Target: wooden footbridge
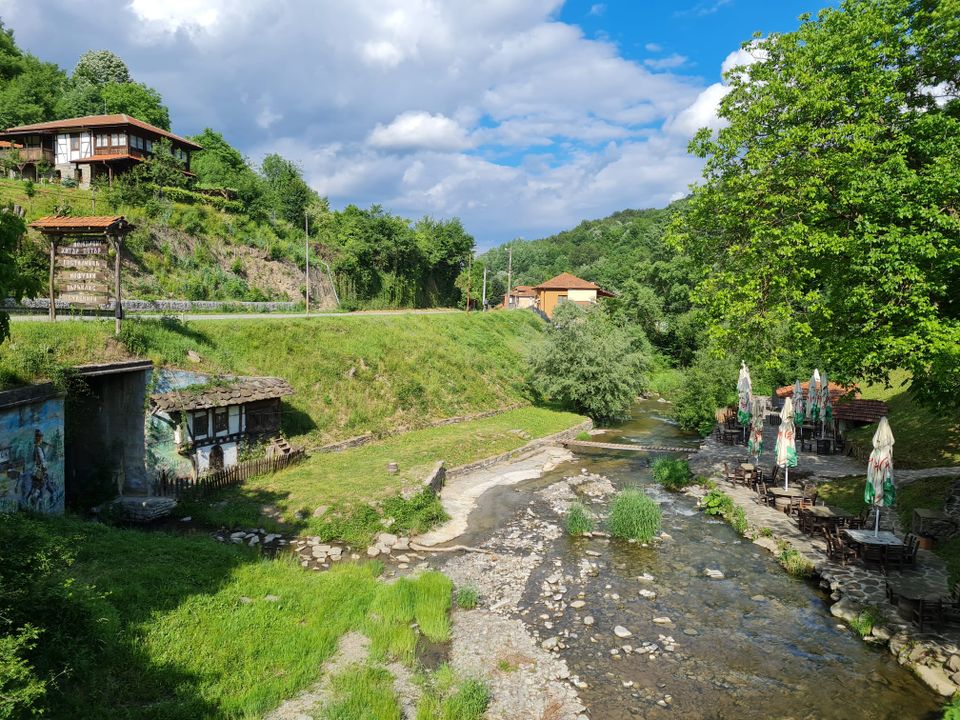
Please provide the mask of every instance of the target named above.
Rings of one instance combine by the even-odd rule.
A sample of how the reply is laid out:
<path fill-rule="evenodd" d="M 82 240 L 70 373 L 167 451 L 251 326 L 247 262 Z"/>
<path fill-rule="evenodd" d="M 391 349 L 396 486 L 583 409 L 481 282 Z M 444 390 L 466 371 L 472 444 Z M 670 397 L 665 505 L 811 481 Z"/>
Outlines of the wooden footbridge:
<path fill-rule="evenodd" d="M 561 442 L 562 445 L 569 448 L 575 448 L 579 447 L 586 448 L 617 450 L 636 452 L 675 452 L 694 453 L 698 452 L 698 448 L 665 446 L 658 445 L 610 443 L 578 440 L 566 440 Z"/>

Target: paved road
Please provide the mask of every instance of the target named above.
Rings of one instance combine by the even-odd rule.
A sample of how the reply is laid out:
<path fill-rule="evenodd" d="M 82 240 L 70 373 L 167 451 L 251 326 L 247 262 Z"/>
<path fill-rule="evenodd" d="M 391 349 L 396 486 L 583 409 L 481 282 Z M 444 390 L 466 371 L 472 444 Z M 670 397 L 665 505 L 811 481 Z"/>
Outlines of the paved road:
<path fill-rule="evenodd" d="M 325 317 L 341 318 L 375 316 L 442 314 L 463 312 L 456 309 L 412 309 L 405 310 L 358 311 L 346 313 L 316 312 L 308 314 L 300 313 L 167 313 L 168 316 L 175 316 L 182 320 L 196 321 L 294 319 Z M 50 322 L 47 314 L 15 314 L 10 316 L 12 322 Z M 57 315 L 57 322 L 83 320 L 87 321 L 98 320 L 113 320 L 112 316 L 80 316 L 63 313 Z M 129 313 L 126 318 L 159 318 L 162 314 L 154 313 Z"/>

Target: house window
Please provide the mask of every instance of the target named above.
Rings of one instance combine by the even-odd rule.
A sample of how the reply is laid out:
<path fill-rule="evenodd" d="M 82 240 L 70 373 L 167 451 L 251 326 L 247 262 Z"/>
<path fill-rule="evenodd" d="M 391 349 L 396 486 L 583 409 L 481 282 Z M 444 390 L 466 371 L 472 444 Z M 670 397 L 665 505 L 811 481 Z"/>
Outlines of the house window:
<path fill-rule="evenodd" d="M 567 302 L 569 298 L 565 295 L 561 295 L 557 297 L 557 305 L 562 304 Z"/>
<path fill-rule="evenodd" d="M 74 134 L 70 136 L 70 151 L 79 151 L 80 147 L 80 138 L 79 134 Z"/>
<path fill-rule="evenodd" d="M 228 408 L 218 408 L 213 411 L 213 430 L 214 434 L 220 434 L 228 431 L 229 427 L 229 415 Z"/>
<path fill-rule="evenodd" d="M 147 152 L 152 152 L 152 150 L 153 144 L 151 140 L 146 140 L 145 143 Z"/>
<path fill-rule="evenodd" d="M 104 141 L 104 136 L 99 134 L 95 136 L 95 143 L 96 147 L 102 147 L 104 144 L 103 139 Z"/>
<path fill-rule="evenodd" d="M 206 410 L 202 411 L 196 412 L 192 415 L 192 434 L 194 438 L 199 438 L 206 437 L 208 433 L 208 414 Z"/>

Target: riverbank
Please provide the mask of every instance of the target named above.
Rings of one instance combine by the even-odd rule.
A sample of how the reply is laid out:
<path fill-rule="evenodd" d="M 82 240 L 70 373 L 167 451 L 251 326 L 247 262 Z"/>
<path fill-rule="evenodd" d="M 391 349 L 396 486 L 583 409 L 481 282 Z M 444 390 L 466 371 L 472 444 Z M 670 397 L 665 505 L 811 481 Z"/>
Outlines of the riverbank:
<path fill-rule="evenodd" d="M 692 472 L 713 482 L 743 510 L 748 526 L 745 537 L 778 557 L 786 547 L 798 552 L 809 564 L 822 588 L 830 594 L 830 612 L 851 626 L 871 645 L 883 647 L 930 688 L 947 699 L 960 692 L 960 632 L 955 628 L 927 628 L 924 632 L 902 615 L 900 604 L 891 602 L 887 593 L 888 582 L 894 581 L 922 596 L 933 599 L 948 597 L 952 594 L 948 564 L 933 552 L 919 549 L 916 564 L 900 569 L 894 578 L 858 564 L 847 565 L 828 559 L 825 539 L 801 533 L 795 520 L 777 509 L 759 503 L 752 489 L 725 482 L 722 470 L 724 462 L 733 462 L 746 454 L 745 448 L 724 446 L 709 437 L 689 460 Z M 863 474 L 862 464 L 842 456 L 818 456 L 812 453 L 801 453 L 798 466 L 806 470 L 799 482 L 812 483 Z M 948 478 L 957 476 L 956 467 L 898 472 L 898 485 L 907 485 L 926 475 Z M 900 531 L 900 520 L 893 511 L 885 510 L 881 518 L 881 528 Z M 708 490 L 701 485 L 687 490 L 692 497 L 703 498 Z"/>

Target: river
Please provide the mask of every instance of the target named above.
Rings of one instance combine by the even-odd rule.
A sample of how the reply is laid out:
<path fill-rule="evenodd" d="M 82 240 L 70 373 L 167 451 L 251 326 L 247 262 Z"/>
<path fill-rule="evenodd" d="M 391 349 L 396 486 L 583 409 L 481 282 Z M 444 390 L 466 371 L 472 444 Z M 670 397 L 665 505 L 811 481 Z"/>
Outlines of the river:
<path fill-rule="evenodd" d="M 565 535 L 549 545 L 543 562 L 531 576 L 524 591 L 525 621 L 542 636 L 563 634 L 565 648 L 560 652 L 571 672 L 587 683 L 579 692 L 592 720 L 618 720 L 629 718 L 843 719 L 860 718 L 899 720 L 939 717 L 939 698 L 884 652 L 868 645 L 829 614 L 827 597 L 813 583 L 788 577 L 768 552 L 739 537 L 728 525 L 699 513 L 694 498 L 661 490 L 650 478 L 648 455 L 590 451 L 579 453 L 574 465 L 567 464 L 535 480 L 490 490 L 480 498 L 461 543 L 482 543 L 507 515 L 531 508 L 546 516 L 552 512 L 539 491 L 582 469 L 607 476 L 618 487 L 637 483 L 661 504 L 664 530 L 672 539 L 647 547 L 604 538 L 572 539 Z M 595 438 L 611 442 L 638 442 L 695 447 L 698 439 L 679 430 L 664 414 L 664 404 L 646 400 L 635 407 L 632 420 Z M 586 606 L 578 611 L 567 606 L 561 614 L 543 591 L 545 578 L 558 572 L 568 577 L 566 599 L 581 595 Z M 611 631 L 618 624 L 632 631 L 632 637 L 620 640 Z M 703 574 L 706 568 L 721 570 L 724 579 L 713 579 Z M 595 618 L 593 627 L 583 625 L 586 613 Z M 653 618 L 670 618 L 670 624 L 654 623 Z M 656 593 L 655 598 L 641 597 L 640 590 Z M 605 504 L 594 500 L 593 507 L 602 512 Z"/>

